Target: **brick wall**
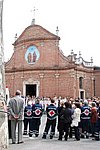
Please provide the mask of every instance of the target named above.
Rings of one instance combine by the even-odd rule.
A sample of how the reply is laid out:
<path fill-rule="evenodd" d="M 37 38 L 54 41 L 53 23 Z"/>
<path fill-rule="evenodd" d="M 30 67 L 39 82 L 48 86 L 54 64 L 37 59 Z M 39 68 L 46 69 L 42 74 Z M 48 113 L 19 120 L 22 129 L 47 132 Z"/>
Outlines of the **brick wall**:
<path fill-rule="evenodd" d="M 76 77 L 76 68 L 81 71 L 78 71 L 78 77 L 83 76 L 84 76 L 84 87 L 83 87 L 86 92 L 86 96 L 93 96 L 93 87 L 91 78 L 92 76 L 91 69 L 78 66 L 77 66 L 69 61 L 68 57 L 65 57 L 59 49 L 59 45 L 58 47 L 57 42 L 59 43 L 60 38 L 57 36 L 51 33 L 45 29 L 40 26 L 36 25 L 32 25 L 34 26 L 30 26 L 23 31 L 23 32 L 15 42 L 14 45 L 14 50 L 15 50 L 9 62 L 7 62 L 5 67 L 6 69 L 6 84 L 10 90 L 10 95 L 14 95 L 16 90 L 19 89 L 23 92 L 23 84 L 24 82 L 29 80 L 30 79 L 34 81 L 38 81 L 40 85 L 39 86 L 39 96 L 48 96 L 52 97 L 55 95 L 64 97 L 67 96 L 72 97 L 74 98 L 79 96 L 79 78 Z M 28 64 L 26 60 L 25 59 L 25 54 L 29 46 L 31 46 L 34 45 L 38 50 L 40 54 L 40 56 L 38 60 L 35 64 Z"/>
<path fill-rule="evenodd" d="M 95 72 L 95 96 L 100 97 L 100 70 L 96 71 Z"/>

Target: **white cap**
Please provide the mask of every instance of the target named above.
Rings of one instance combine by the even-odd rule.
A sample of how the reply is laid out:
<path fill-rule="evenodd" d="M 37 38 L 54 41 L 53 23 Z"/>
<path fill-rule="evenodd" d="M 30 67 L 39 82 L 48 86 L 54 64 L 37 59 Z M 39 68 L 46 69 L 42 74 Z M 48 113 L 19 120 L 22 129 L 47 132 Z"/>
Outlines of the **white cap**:
<path fill-rule="evenodd" d="M 84 103 L 84 104 L 88 104 L 88 102 L 85 98 Z"/>
<path fill-rule="evenodd" d="M 21 91 L 19 90 L 15 91 L 21 95 Z"/>

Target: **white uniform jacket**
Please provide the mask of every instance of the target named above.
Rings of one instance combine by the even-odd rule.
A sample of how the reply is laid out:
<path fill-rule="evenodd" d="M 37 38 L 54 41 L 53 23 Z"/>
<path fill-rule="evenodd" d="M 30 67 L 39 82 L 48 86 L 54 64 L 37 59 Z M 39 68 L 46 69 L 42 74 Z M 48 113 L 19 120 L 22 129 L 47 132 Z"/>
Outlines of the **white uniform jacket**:
<path fill-rule="evenodd" d="M 72 118 L 73 118 L 72 122 L 71 127 L 75 127 L 73 126 L 77 127 L 79 122 L 80 122 L 80 120 L 81 110 L 79 108 L 75 108 Z"/>

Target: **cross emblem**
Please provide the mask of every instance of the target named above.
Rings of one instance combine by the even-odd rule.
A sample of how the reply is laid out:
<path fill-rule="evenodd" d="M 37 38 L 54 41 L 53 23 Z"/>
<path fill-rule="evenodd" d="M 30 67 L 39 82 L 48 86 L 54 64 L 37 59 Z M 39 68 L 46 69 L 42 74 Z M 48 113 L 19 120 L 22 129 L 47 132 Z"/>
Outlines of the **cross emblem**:
<path fill-rule="evenodd" d="M 35 112 L 36 115 L 40 115 L 41 111 L 40 109 L 36 109 Z"/>
<path fill-rule="evenodd" d="M 55 115 L 55 113 L 52 109 L 51 111 L 50 109 L 49 114 L 51 117 Z"/>
<path fill-rule="evenodd" d="M 84 112 L 84 113 L 87 117 L 89 114 L 89 110 L 87 108 Z"/>
<path fill-rule="evenodd" d="M 31 110 L 27 111 L 27 116 L 29 116 L 33 113 L 30 111 Z"/>

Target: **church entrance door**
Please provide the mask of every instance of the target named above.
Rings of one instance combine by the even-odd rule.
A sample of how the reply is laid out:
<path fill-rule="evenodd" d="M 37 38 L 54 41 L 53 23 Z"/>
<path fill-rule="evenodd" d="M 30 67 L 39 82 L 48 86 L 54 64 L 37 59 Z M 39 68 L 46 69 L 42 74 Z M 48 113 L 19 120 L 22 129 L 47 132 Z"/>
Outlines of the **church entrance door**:
<path fill-rule="evenodd" d="M 81 99 L 85 99 L 85 90 L 81 89 L 79 91 L 79 98 Z"/>
<path fill-rule="evenodd" d="M 36 92 L 37 88 L 36 90 L 36 84 L 26 84 L 26 95 L 35 96 L 36 98 Z"/>

